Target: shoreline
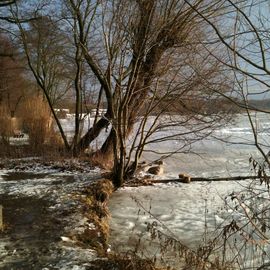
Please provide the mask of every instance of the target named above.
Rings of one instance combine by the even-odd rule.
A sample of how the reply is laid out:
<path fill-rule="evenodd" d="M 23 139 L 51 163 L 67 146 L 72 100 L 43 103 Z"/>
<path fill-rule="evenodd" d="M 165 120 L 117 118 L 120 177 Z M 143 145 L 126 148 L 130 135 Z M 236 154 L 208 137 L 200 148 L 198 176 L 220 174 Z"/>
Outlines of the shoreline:
<path fill-rule="evenodd" d="M 66 160 L 54 162 L 50 162 L 39 159 L 25 158 L 27 159 L 19 159 L 0 161 L 0 205 L 4 205 L 4 231 L 0 233 L 1 267 L 9 269 L 13 267 L 21 269 L 78 269 L 82 270 L 91 269 L 110 269 L 114 267 L 120 270 L 125 268 L 128 263 L 134 264 L 143 269 L 155 269 L 152 262 L 137 257 L 130 257 L 110 251 L 108 243 L 109 231 L 109 219 L 110 215 L 107 205 L 113 189 L 111 182 L 103 178 L 100 170 L 93 167 L 84 170 L 85 161 L 73 160 Z"/>

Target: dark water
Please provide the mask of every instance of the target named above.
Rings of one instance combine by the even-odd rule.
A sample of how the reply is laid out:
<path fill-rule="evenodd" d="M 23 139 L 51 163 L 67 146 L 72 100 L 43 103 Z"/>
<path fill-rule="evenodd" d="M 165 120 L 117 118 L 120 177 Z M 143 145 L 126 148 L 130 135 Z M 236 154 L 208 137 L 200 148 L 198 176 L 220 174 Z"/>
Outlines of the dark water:
<path fill-rule="evenodd" d="M 6 181 L 12 181 L 25 180 L 40 179 L 44 178 L 49 174 L 47 173 L 41 173 L 23 172 L 8 172 L 10 173 L 0 176 Z"/>
<path fill-rule="evenodd" d="M 52 175 L 49 173 L 43 173 L 23 172 L 9 172 L 6 174 L 1 176 L 1 178 L 5 181 L 13 181 L 32 180 L 36 180 L 45 179 L 48 177 L 53 177 L 55 180 L 51 183 L 54 185 L 66 183 L 72 183 L 76 181 L 77 180 L 76 176 L 72 175 L 62 175 L 60 176 Z"/>
<path fill-rule="evenodd" d="M 4 246 L 5 253 L 4 255 L 0 253 L 0 269 L 41 269 L 40 267 L 46 262 L 46 258 L 50 253 L 50 243 L 60 240 L 60 236 L 62 232 L 61 227 L 62 229 L 61 221 L 52 216 L 48 208 L 49 206 L 49 201 L 45 198 L 40 199 L 33 197 L 19 197 L 7 195 L 1 195 L 0 200 L 0 204 L 3 205 L 3 218 L 5 226 L 4 232 L 0 232 L 0 240 L 9 243 Z"/>
<path fill-rule="evenodd" d="M 50 193 L 46 194 L 41 197 L 32 195 L 27 196 L 22 194 L 18 195 L 12 195 L 7 193 L 0 194 L 0 203 L 3 207 L 3 213 L 4 231 L 0 233 L 0 269 L 12 270 L 13 269 L 19 270 L 42 269 L 47 266 L 50 269 L 54 269 L 51 265 L 57 264 L 61 256 L 60 252 L 55 244 L 61 240 L 60 236 L 63 235 L 63 229 L 66 225 L 64 220 L 65 216 L 69 214 L 69 210 L 58 210 L 62 212 L 55 213 L 55 211 L 49 208 L 56 203 L 50 198 Z M 13 186 L 18 185 L 24 185 L 23 180 L 32 180 L 34 185 L 36 180 L 38 185 L 44 179 L 54 179 L 47 184 L 53 187 L 53 191 L 63 185 L 75 182 L 78 179 L 73 175 L 54 175 L 47 173 L 17 172 L 10 172 L 1 176 L 3 186 L 5 182 Z M 14 184 L 9 181 L 14 181 Z"/>

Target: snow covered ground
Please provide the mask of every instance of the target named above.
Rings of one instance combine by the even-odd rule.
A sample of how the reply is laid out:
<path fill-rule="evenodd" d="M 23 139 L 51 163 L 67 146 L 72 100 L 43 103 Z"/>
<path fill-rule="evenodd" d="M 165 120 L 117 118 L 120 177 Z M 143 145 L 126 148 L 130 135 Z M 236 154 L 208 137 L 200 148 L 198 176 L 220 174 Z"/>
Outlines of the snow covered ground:
<path fill-rule="evenodd" d="M 157 219 L 178 239 L 192 248 L 197 246 L 206 231 L 211 238 L 211 233 L 217 229 L 229 224 L 233 218 L 238 222 L 246 222 L 246 216 L 243 209 L 237 209 L 233 203 L 230 194 L 242 195 L 242 190 L 247 190 L 251 183 L 250 181 L 240 181 L 238 182 L 197 183 L 186 184 L 174 183 L 166 185 L 160 184 L 151 187 L 123 188 L 114 193 L 110 201 L 112 237 L 111 235 L 112 250 L 117 247 L 132 248 L 137 240 L 141 238 L 147 241 L 148 234 L 146 231 L 147 223 Z M 42 207 L 42 197 L 50 198 L 49 212 L 47 216 L 56 211 L 65 213 L 69 209 L 67 217 L 62 220 L 67 224 L 64 231 L 59 231 L 58 239 L 53 241 L 50 247 L 49 257 L 54 258 L 44 269 L 52 267 L 56 269 L 85 269 L 88 261 L 96 255 L 90 250 L 83 250 L 69 241 L 64 232 L 76 232 L 77 224 L 82 221 L 82 227 L 89 226 L 76 209 L 80 208 L 70 196 L 73 190 L 80 189 L 98 176 L 99 172 L 95 171 L 78 174 L 71 171 L 69 175 L 63 174 L 58 171 L 42 167 L 25 170 L 37 173 L 36 178 L 31 174 L 16 178 L 14 174 L 9 180 L 10 171 L 1 171 L 0 180 L 0 200 L 5 194 L 12 203 L 19 195 L 37 199 L 36 203 Z M 164 175 L 156 177 L 165 179 L 172 178 L 177 178 L 178 174 L 184 172 L 194 176 L 210 177 L 223 176 L 254 175 L 250 169 L 249 158 L 253 157 L 261 162 L 261 157 L 253 143 L 254 139 L 251 129 L 244 115 L 238 115 L 234 124 L 228 125 L 214 132 L 213 137 L 194 143 L 189 154 L 179 153 L 165 160 L 165 170 Z M 266 115 L 259 115 L 256 127 L 259 133 L 259 138 L 263 143 L 262 147 L 267 153 L 270 148 L 268 144 L 270 131 L 270 122 Z M 0 267 L 14 254 L 18 253 L 21 257 L 26 256 L 22 250 L 18 250 L 15 244 L 11 244 L 11 240 L 7 238 L 0 243 Z M 152 150 L 162 153 L 179 147 L 178 140 L 151 145 Z M 67 119 L 60 120 L 71 137 L 73 130 L 72 124 L 74 120 L 71 114 Z M 144 154 L 143 159 L 150 162 L 159 157 L 155 154 L 149 152 Z M 265 254 L 265 261 L 269 260 L 269 247 L 267 240 L 262 250 Z M 92 119 L 87 119 L 84 126 L 85 130 Z M 251 260 L 249 255 L 247 264 L 250 265 L 257 260 Z M 257 185 L 256 188 L 265 190 L 263 186 Z M 152 218 L 145 210 L 151 210 Z M 138 202 L 143 205 L 144 209 L 138 206 Z M 43 253 L 42 249 L 36 255 Z M 93 143 L 99 145 L 101 141 Z M 268 201 L 268 197 L 262 199 Z"/>
<path fill-rule="evenodd" d="M 121 189 L 114 193 L 110 201 L 110 210 L 112 215 L 111 224 L 112 234 L 111 238 L 112 248 L 133 249 L 140 238 L 146 241 L 150 241 L 147 231 L 147 224 L 155 220 L 182 242 L 193 248 L 201 242 L 206 232 L 208 232 L 208 238 L 214 237 L 224 226 L 229 225 L 232 220 L 236 221 L 239 226 L 250 223 L 245 212 L 248 208 L 249 202 L 260 207 L 266 207 L 269 214 L 269 195 L 265 186 L 248 180 L 235 182 L 212 182 L 184 184 L 180 183 L 165 184 L 158 184 L 154 186 L 135 188 L 130 187 Z M 254 144 L 253 133 L 244 115 L 238 115 L 236 122 L 216 131 L 214 135 L 220 139 L 209 138 L 192 145 L 193 154 L 178 154 L 165 160 L 165 174 L 156 178 L 177 178 L 178 174 L 184 172 L 197 177 L 219 177 L 246 175 L 254 175 L 248 162 L 251 156 L 261 162 L 263 161 Z M 241 268 L 258 266 L 264 262 L 270 260 L 270 250 L 268 241 L 258 246 L 253 243 L 247 243 L 237 236 L 235 239 L 248 247 L 243 249 Z M 257 124 L 258 133 L 259 137 L 264 144 L 263 149 L 268 152 L 269 131 L 270 121 L 265 115 L 260 115 Z M 156 150 L 161 152 L 176 147 L 171 143 L 164 142 L 156 146 Z M 254 189 L 253 197 L 243 203 L 231 199 L 234 197 L 238 198 L 251 195 L 248 191 L 252 185 Z M 155 155 L 146 153 L 143 158 L 148 161 L 155 159 Z M 156 253 L 156 246 L 148 248 L 149 254 Z M 260 203 L 256 199 L 263 193 Z M 145 209 L 150 211 L 153 216 L 149 215 Z M 138 206 L 138 200 L 142 206 Z"/>
<path fill-rule="evenodd" d="M 43 166 L 38 161 L 28 162 L 32 166 L 24 165 L 20 165 L 12 170 L 0 170 L 0 204 L 3 205 L 4 223 L 6 227 L 3 233 L 0 232 L 0 269 L 62 269 L 83 270 L 89 268 L 90 262 L 97 257 L 96 252 L 76 242 L 76 235 L 82 233 L 85 229 L 94 225 L 85 218 L 81 210 L 84 205 L 79 201 L 80 192 L 92 182 L 100 178 L 99 170 L 86 167 L 84 172 L 81 172 L 67 168 L 74 168 L 76 164 L 72 162 L 63 166 Z M 67 167 L 64 173 L 60 171 Z"/>

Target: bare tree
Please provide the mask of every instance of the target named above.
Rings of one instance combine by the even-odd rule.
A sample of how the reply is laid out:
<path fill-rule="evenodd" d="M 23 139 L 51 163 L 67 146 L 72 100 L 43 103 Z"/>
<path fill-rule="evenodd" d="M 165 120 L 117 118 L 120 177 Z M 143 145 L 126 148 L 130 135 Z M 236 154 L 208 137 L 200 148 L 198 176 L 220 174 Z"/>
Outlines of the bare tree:
<path fill-rule="evenodd" d="M 86 109 L 84 105 L 86 101 L 85 78 L 85 72 L 83 58 L 80 46 L 78 44 L 78 37 L 73 30 L 76 26 L 76 22 L 68 19 L 66 25 L 61 22 L 67 17 L 61 18 L 57 21 L 57 13 L 53 20 L 51 14 L 48 12 L 47 16 L 43 14 L 38 15 L 38 9 L 45 11 L 48 7 L 46 2 L 43 7 L 42 2 L 34 9 L 32 17 L 38 17 L 38 20 L 30 20 L 27 24 L 21 20 L 25 11 L 21 7 L 16 5 L 11 10 L 11 15 L 9 21 L 16 24 L 19 30 L 19 38 L 21 42 L 31 71 L 38 85 L 46 98 L 65 145 L 66 150 L 70 152 L 75 156 L 79 154 L 82 149 L 80 146 L 81 135 L 84 120 L 83 113 Z M 69 141 L 54 108 L 60 100 L 67 94 L 76 100 L 74 108 L 75 114 L 75 122 L 74 124 L 75 130 L 73 138 Z M 71 26 L 71 34 L 64 29 Z"/>
<path fill-rule="evenodd" d="M 18 59 L 7 57 L 0 57 L 0 71 L 1 75 L 0 90 L 0 105 L 5 105 L 9 113 L 10 117 L 14 117 L 18 110 L 19 106 L 22 101 L 26 96 L 26 91 L 27 85 L 26 81 L 24 77 L 24 68 L 21 62 L 20 65 Z M 16 51 L 13 44 L 8 39 L 8 38 L 3 35 L 0 38 L 1 40 L 0 53 L 3 52 L 6 54 L 15 55 L 14 51 Z M 16 77 L 16 80 L 13 78 Z"/>
<path fill-rule="evenodd" d="M 265 149 L 264 142 L 260 142 L 257 135 L 256 124 L 256 119 L 250 115 L 257 112 L 268 113 L 268 110 L 260 106 L 255 106 L 253 99 L 261 100 L 269 98 L 270 76 L 268 61 L 270 50 L 270 41 L 269 37 L 270 29 L 269 18 L 265 15 L 263 10 L 270 9 L 266 1 L 238 1 L 227 0 L 223 3 L 227 8 L 226 18 L 227 22 L 226 26 L 222 26 L 217 23 L 218 20 L 224 18 L 224 13 L 218 17 L 210 18 L 203 15 L 190 1 L 184 0 L 212 29 L 215 36 L 212 41 L 220 48 L 227 51 L 229 61 L 225 62 L 212 50 L 212 53 L 215 58 L 233 71 L 235 79 L 235 85 L 234 94 L 239 100 L 233 100 L 224 94 L 223 96 L 245 110 L 249 116 L 250 123 L 254 133 L 254 144 L 268 163 L 267 152 L 269 151 Z"/>
<path fill-rule="evenodd" d="M 57 25 L 49 18 L 44 16 L 31 22 L 30 25 L 25 26 L 19 19 L 18 8 L 16 5 L 16 8 L 11 11 L 13 15 L 13 19 L 16 23 L 19 29 L 21 42 L 24 50 L 29 67 L 38 85 L 42 91 L 47 101 L 60 132 L 65 145 L 66 149 L 71 149 L 66 135 L 54 109 L 56 102 L 70 90 L 72 79 L 68 76 L 71 76 L 68 62 L 64 61 L 65 53 L 65 43 L 66 37 L 57 30 Z"/>
<path fill-rule="evenodd" d="M 114 153 L 114 167 L 115 181 L 117 186 L 121 185 L 125 176 L 125 168 L 129 167 L 125 162 L 127 148 L 126 141 L 133 131 L 136 122 L 149 105 L 156 107 L 156 101 L 160 103 L 164 96 L 168 97 L 173 87 L 175 97 L 182 97 L 181 90 L 190 96 L 193 88 L 198 95 L 206 95 L 201 99 L 212 96 L 210 89 L 199 91 L 208 84 L 206 79 L 203 83 L 203 73 L 208 71 L 208 75 L 213 73 L 213 67 L 206 55 L 203 72 L 198 73 L 199 67 L 190 61 L 192 57 L 187 50 L 193 51 L 193 57 L 199 64 L 199 53 L 196 49 L 196 43 L 200 43 L 203 33 L 198 14 L 183 1 L 166 1 L 166 3 L 157 1 L 135 1 L 128 4 L 124 1 L 105 1 L 100 5 L 94 4 L 90 1 L 68 1 L 68 6 L 77 22 L 77 32 L 84 57 L 91 70 L 98 79 L 107 101 L 107 112 L 104 118 L 97 122 L 95 126 L 83 137 L 81 142 L 83 147 L 84 143 L 88 144 L 110 123 L 112 127 L 109 135 L 98 153 L 110 159 Z M 205 14 L 215 12 L 213 3 L 205 1 L 194 1 L 195 5 Z M 167 82 L 168 71 L 172 72 L 169 90 L 165 91 L 154 85 Z M 98 41 L 99 47 L 98 53 L 95 46 Z M 148 117 L 152 112 L 153 108 L 149 108 Z M 101 27 L 98 26 L 97 21 L 102 21 Z M 137 160 L 131 167 L 136 167 Z M 196 30 L 202 36 L 196 35 Z M 103 35 L 98 35 L 99 31 Z M 216 82 L 216 86 L 221 84 Z"/>
<path fill-rule="evenodd" d="M 45 14 L 49 7 L 40 5 L 42 12 L 41 20 L 28 25 L 21 23 L 22 14 L 19 6 L 11 7 L 12 21 L 17 23 L 24 50 L 31 70 L 50 106 L 67 148 L 77 155 L 99 136 L 102 131 L 110 127 L 110 131 L 102 145 L 95 155 L 100 157 L 103 161 L 112 161 L 114 165 L 114 182 L 116 186 L 122 185 L 123 181 L 134 173 L 143 149 L 147 142 L 160 142 L 166 138 L 153 139 L 153 133 L 186 124 L 186 132 L 177 132 L 167 139 L 178 138 L 186 142 L 188 134 L 197 134 L 199 139 L 210 134 L 216 120 L 222 118 L 221 111 L 214 111 L 209 109 L 217 97 L 218 88 L 221 93 L 231 89 L 231 76 L 212 55 L 213 46 L 203 47 L 209 29 L 200 14 L 208 17 L 220 12 L 220 1 L 192 0 L 192 6 L 183 0 L 149 1 L 106 0 L 94 2 L 89 0 L 64 0 L 60 11 L 54 15 L 56 19 L 52 20 L 46 26 Z M 48 40 L 43 38 L 38 34 L 41 46 L 34 49 L 29 25 L 48 29 L 54 27 L 66 34 L 69 49 L 68 54 L 72 59 L 73 67 L 72 85 L 75 95 L 75 135 L 71 143 L 67 139 L 63 129 L 53 109 L 53 99 L 50 84 L 59 91 L 59 85 L 50 78 L 55 75 L 53 63 L 59 62 L 57 48 L 49 44 L 56 43 L 54 36 L 49 35 Z M 101 100 L 105 99 L 107 108 L 104 116 L 96 120 L 84 135 L 80 135 L 81 116 L 85 102 L 87 88 L 95 89 L 96 93 L 97 111 L 100 107 Z M 164 114 L 175 114 L 165 120 Z M 155 122 L 151 124 L 147 120 L 151 118 Z M 127 144 L 131 137 L 134 143 Z M 131 160 L 135 153 L 135 162 Z"/>
<path fill-rule="evenodd" d="M 3 7 L 11 5 L 15 3 L 17 1 L 15 0 L 1 0 L 0 3 L 0 7 Z"/>
<path fill-rule="evenodd" d="M 235 82 L 234 95 L 238 99 L 234 99 L 224 93 L 222 95 L 237 106 L 239 106 L 245 114 L 252 130 L 253 140 L 248 143 L 253 144 L 261 158 L 251 156 L 250 160 L 250 167 L 260 180 L 251 182 L 248 188 L 238 193 L 230 194 L 234 205 L 228 205 L 234 214 L 242 215 L 242 219 L 238 220 L 231 216 L 231 222 L 223 227 L 224 255 L 227 255 L 226 249 L 232 250 L 235 255 L 234 259 L 241 264 L 240 268 L 253 266 L 257 269 L 267 269 L 269 266 L 269 253 L 268 251 L 269 241 L 269 143 L 268 138 L 269 134 L 268 130 L 260 121 L 269 117 L 269 98 L 270 74 L 269 69 L 270 37 L 269 4 L 267 1 L 250 1 L 226 0 L 223 4 L 227 11 L 215 17 L 208 17 L 201 13 L 198 9 L 191 1 L 184 0 L 211 28 L 215 36 L 212 36 L 212 43 L 227 52 L 228 61 L 226 62 L 217 55 L 215 51 L 212 51 L 213 56 L 225 66 L 229 68 L 234 72 Z M 247 252 L 254 252 L 251 259 L 246 256 Z M 226 20 L 226 24 L 222 25 L 218 23 L 221 19 Z"/>

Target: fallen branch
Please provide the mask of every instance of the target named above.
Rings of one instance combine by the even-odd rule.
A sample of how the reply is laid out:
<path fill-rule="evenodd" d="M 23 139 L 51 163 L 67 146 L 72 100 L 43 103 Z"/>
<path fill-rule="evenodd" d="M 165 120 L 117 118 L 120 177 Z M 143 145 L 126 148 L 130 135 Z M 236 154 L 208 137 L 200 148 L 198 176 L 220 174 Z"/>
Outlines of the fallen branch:
<path fill-rule="evenodd" d="M 191 182 L 203 182 L 220 181 L 235 181 L 246 180 L 250 179 L 251 180 L 260 179 L 260 177 L 258 176 L 237 176 L 233 177 L 222 177 L 218 178 L 216 177 L 212 178 L 196 177 L 192 177 L 190 178 Z M 183 182 L 183 180 L 182 178 L 179 178 L 175 179 L 165 179 L 155 180 L 151 180 L 151 183 L 161 183 L 178 182 Z"/>

